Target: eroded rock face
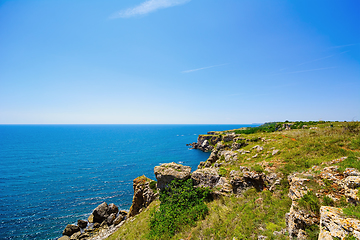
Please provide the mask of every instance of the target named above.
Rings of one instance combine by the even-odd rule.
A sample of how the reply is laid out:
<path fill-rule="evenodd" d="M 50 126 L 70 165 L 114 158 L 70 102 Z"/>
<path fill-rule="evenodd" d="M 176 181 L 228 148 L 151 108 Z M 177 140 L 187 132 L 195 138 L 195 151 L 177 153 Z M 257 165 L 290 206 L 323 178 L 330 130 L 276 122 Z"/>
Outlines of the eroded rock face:
<path fill-rule="evenodd" d="M 231 181 L 230 182 L 232 186 L 234 194 L 238 194 L 251 187 L 255 187 L 257 190 L 261 191 L 265 188 L 266 184 L 265 181 L 266 177 L 264 173 L 260 173 L 253 171 L 249 171 L 249 169 L 245 167 L 244 167 L 239 171 L 234 171 L 234 170 L 230 172 Z"/>
<path fill-rule="evenodd" d="M 186 180 L 190 178 L 191 167 L 187 166 L 183 166 L 183 165 L 172 162 L 173 163 L 167 163 L 160 166 L 156 166 L 154 169 L 154 173 L 156 177 L 157 181 L 157 188 L 162 189 L 164 189 L 172 180 L 177 179 L 182 180 Z"/>
<path fill-rule="evenodd" d="M 131 217 L 137 215 L 140 211 L 142 209 L 147 207 L 156 197 L 157 196 L 150 187 L 150 183 L 152 180 L 144 176 L 143 176 L 136 178 L 133 182 L 134 194 L 131 208 L 130 209 L 127 217 Z"/>
<path fill-rule="evenodd" d="M 208 187 L 213 188 L 218 182 L 220 178 L 220 177 L 216 169 L 210 168 L 206 168 L 202 169 L 199 169 L 195 171 L 191 174 L 191 178 L 193 179 L 194 183 L 194 185 L 201 187 Z"/>
<path fill-rule="evenodd" d="M 338 238 L 342 239 L 351 234 L 358 239 L 360 239 L 360 221 L 356 219 L 351 218 L 347 218 L 342 215 L 342 211 L 340 208 L 336 208 L 327 206 L 322 206 L 320 209 L 320 231 L 319 240 L 327 240 L 327 239 L 331 240 L 334 238 Z"/>
<path fill-rule="evenodd" d="M 319 219 L 313 214 L 302 210 L 298 208 L 296 201 L 293 201 L 289 213 L 286 213 L 285 217 L 287 228 L 287 230 L 289 234 L 290 239 L 296 238 L 297 239 L 306 239 L 306 237 L 305 228 L 314 224 L 318 224 L 319 223 Z"/>

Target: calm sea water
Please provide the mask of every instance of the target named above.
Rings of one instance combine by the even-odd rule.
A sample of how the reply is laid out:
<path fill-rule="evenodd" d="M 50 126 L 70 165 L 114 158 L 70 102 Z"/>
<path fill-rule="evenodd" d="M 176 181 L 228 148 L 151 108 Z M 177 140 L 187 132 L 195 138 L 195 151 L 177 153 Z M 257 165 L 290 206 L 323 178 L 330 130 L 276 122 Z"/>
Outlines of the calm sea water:
<path fill-rule="evenodd" d="M 62 231 L 68 223 L 74 223 L 79 219 L 86 219 L 97 205 L 103 202 L 114 203 L 122 209 L 128 210 L 131 204 L 133 192 L 132 183 L 133 179 L 143 174 L 148 177 L 155 180 L 153 168 L 162 163 L 175 162 L 190 166 L 195 170 L 200 161 L 205 161 L 210 154 L 195 150 L 190 150 L 185 144 L 197 141 L 197 135 L 206 133 L 207 131 L 232 129 L 251 125 L 0 125 L 0 239 L 55 239 L 61 236 Z"/>

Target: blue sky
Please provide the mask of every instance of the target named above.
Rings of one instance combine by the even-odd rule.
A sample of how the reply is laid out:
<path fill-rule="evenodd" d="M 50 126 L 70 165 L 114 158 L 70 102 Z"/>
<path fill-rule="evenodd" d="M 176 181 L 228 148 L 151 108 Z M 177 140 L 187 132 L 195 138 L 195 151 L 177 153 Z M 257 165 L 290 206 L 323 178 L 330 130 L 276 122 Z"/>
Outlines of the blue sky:
<path fill-rule="evenodd" d="M 62 0 L 0 0 L 0 124 L 45 123 L 125 123 L 234 124 L 292 120 L 360 120 L 360 0 L 304 0 L 298 1 L 262 0 Z"/>

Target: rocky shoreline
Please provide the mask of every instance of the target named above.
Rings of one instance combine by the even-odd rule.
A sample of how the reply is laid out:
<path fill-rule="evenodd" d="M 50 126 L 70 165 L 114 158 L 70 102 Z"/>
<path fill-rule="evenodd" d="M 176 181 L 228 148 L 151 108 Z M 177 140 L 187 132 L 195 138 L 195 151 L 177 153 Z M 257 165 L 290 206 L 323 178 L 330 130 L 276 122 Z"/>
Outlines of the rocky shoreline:
<path fill-rule="evenodd" d="M 231 170 L 229 174 L 223 174 L 224 166 L 228 166 L 237 161 L 239 156 L 245 155 L 248 160 L 255 159 L 261 156 L 278 155 L 280 150 L 275 148 L 265 149 L 265 144 L 274 140 L 262 137 L 252 138 L 246 138 L 241 134 L 218 132 L 209 132 L 205 135 L 199 135 L 197 143 L 187 144 L 193 148 L 212 153 L 206 161 L 200 163 L 197 169 L 191 173 L 191 168 L 180 164 L 172 163 L 163 164 L 154 168 L 154 172 L 157 182 L 143 176 L 133 179 L 134 194 L 132 204 L 129 212 L 121 211 L 113 204 L 101 203 L 93 212 L 87 221 L 79 220 L 77 225 L 67 225 L 60 240 L 90 239 L 95 240 L 105 239 L 118 229 L 125 223 L 148 207 L 151 202 L 158 198 L 159 190 L 163 189 L 174 179 L 186 180 L 191 178 L 196 187 L 207 187 L 211 189 L 214 197 L 236 195 L 240 195 L 251 187 L 259 191 L 267 190 L 273 193 L 284 180 L 290 185 L 288 195 L 292 202 L 289 212 L 285 215 L 286 227 L 280 231 L 273 231 L 275 236 L 287 236 L 291 239 L 307 239 L 305 229 L 310 226 L 315 225 L 320 226 L 320 234 L 319 239 L 332 239 L 336 237 L 342 239 L 349 234 L 360 240 L 360 221 L 353 218 L 344 217 L 341 209 L 329 206 L 319 206 L 319 214 L 314 214 L 310 211 L 303 210 L 299 205 L 299 200 L 307 194 L 310 190 L 315 192 L 315 198 L 328 197 L 334 202 L 341 201 L 345 198 L 347 202 L 359 204 L 360 171 L 353 168 L 346 168 L 344 172 L 340 172 L 337 164 L 345 160 L 345 157 L 324 163 L 320 166 L 315 166 L 306 172 L 294 173 L 284 178 L 283 174 L 277 172 L 274 166 L 266 162 L 262 162 L 257 165 L 261 170 L 240 165 L 239 170 Z M 329 193 L 320 188 L 325 182 L 330 184 L 337 191 Z M 250 144 L 255 145 L 247 150 L 242 149 Z"/>

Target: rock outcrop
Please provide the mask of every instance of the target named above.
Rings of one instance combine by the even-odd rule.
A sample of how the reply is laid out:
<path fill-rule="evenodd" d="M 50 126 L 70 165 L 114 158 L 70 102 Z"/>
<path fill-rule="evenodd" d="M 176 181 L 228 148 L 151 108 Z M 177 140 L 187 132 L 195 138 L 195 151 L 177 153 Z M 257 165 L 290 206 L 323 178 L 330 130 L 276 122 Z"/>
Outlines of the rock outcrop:
<path fill-rule="evenodd" d="M 157 188 L 162 189 L 164 189 L 172 180 L 177 179 L 182 180 L 186 180 L 190 178 L 191 167 L 185 166 L 173 162 L 171 163 L 167 163 L 160 166 L 156 166 L 154 169 L 154 173 L 156 177 L 157 181 Z"/>
<path fill-rule="evenodd" d="M 193 179 L 194 185 L 195 185 L 199 187 L 207 187 L 212 188 L 217 185 L 217 184 L 220 179 L 220 177 L 216 169 L 210 168 L 205 168 L 203 169 L 199 169 L 195 171 L 191 174 L 191 178 Z"/>
<path fill-rule="evenodd" d="M 142 176 L 133 180 L 134 195 L 133 198 L 132 205 L 127 216 L 130 217 L 137 215 L 142 209 L 147 207 L 157 196 L 157 194 L 150 188 L 150 184 L 152 180 L 144 176 Z"/>
<path fill-rule="evenodd" d="M 351 235 L 360 240 L 360 221 L 356 219 L 344 217 L 342 210 L 343 209 L 326 206 L 322 206 L 320 209 L 320 231 L 319 240 L 331 240 L 335 238 L 339 239 L 343 239 L 347 236 Z"/>

